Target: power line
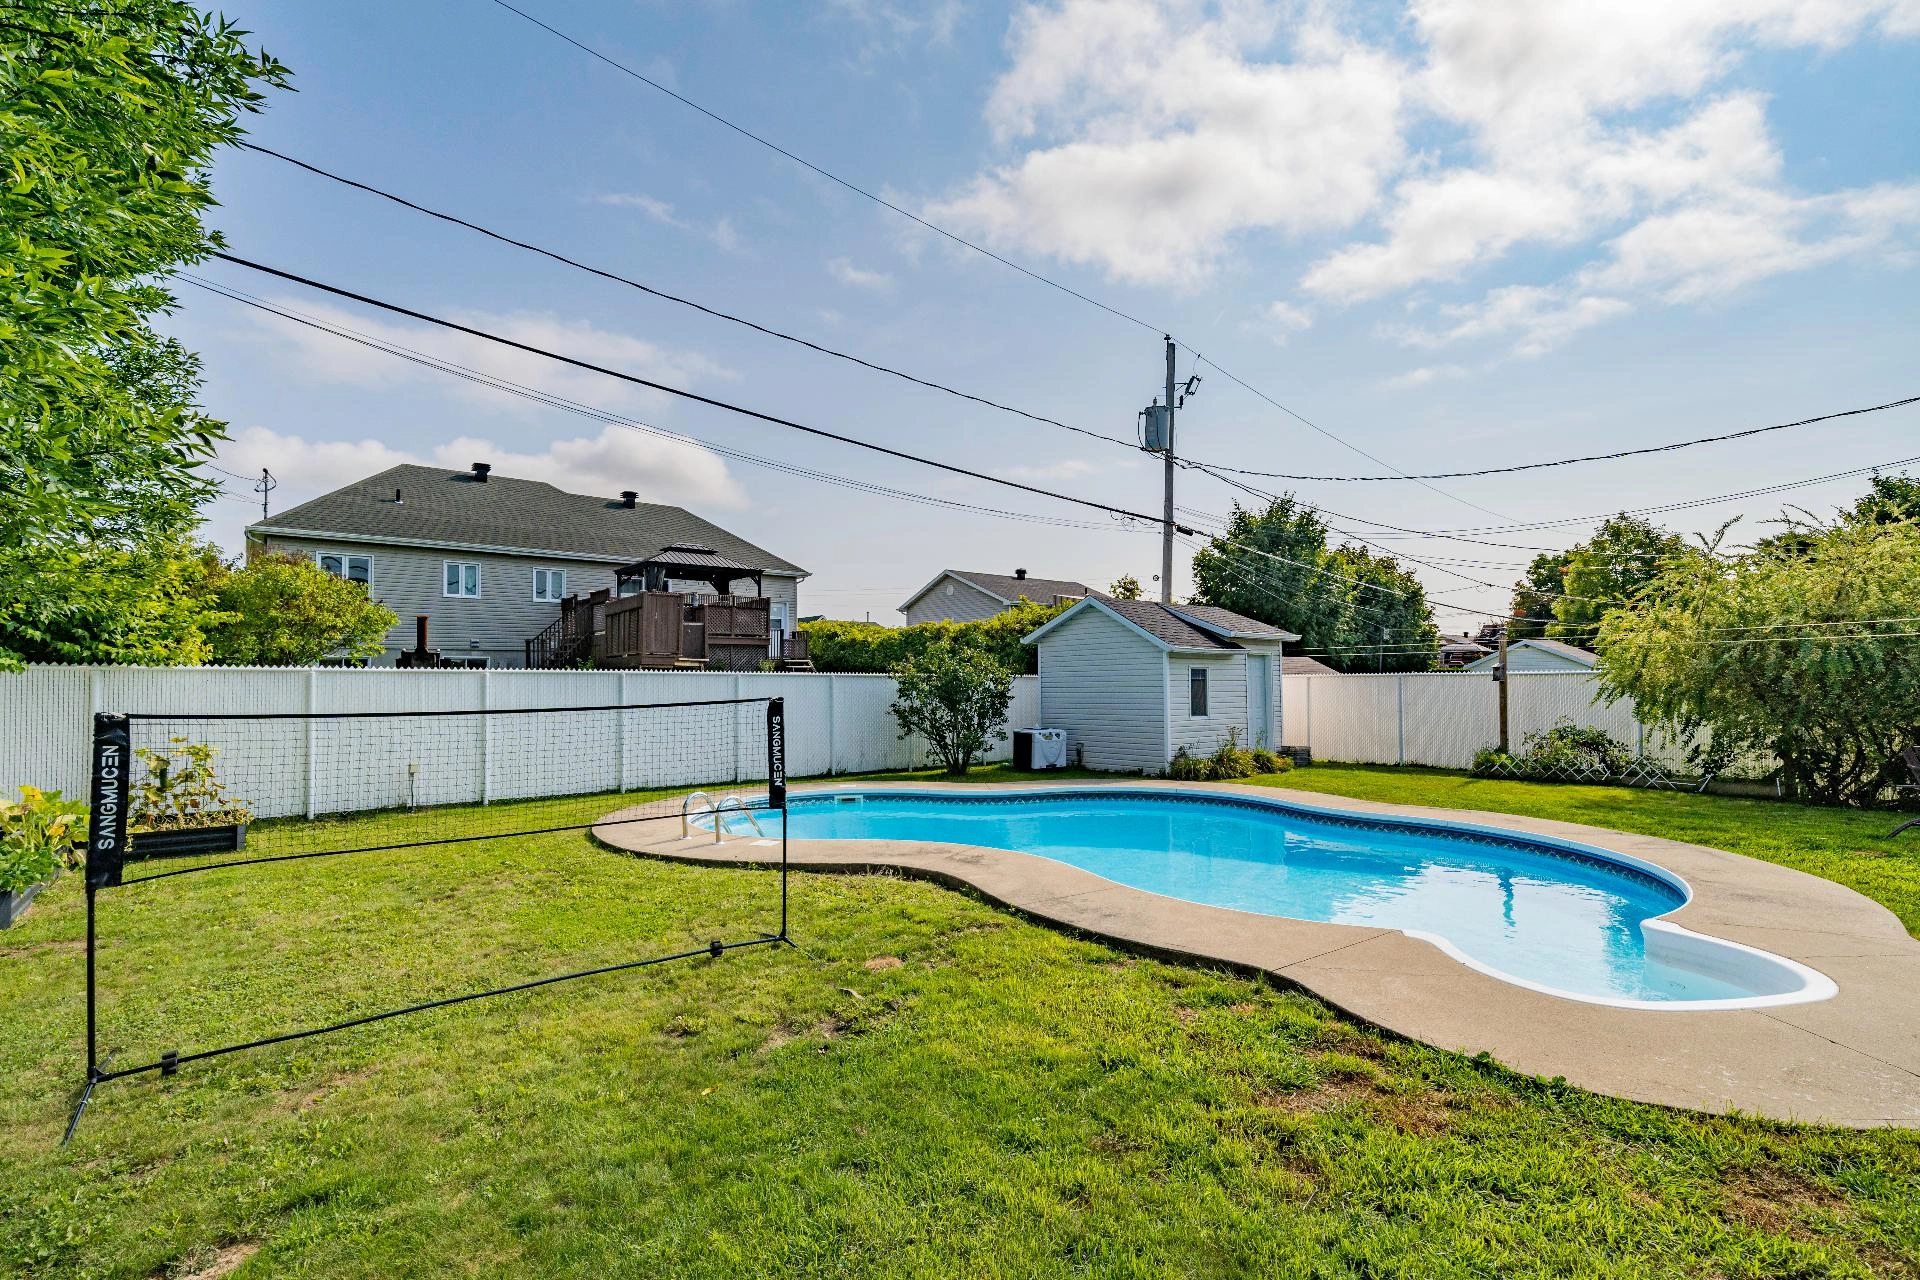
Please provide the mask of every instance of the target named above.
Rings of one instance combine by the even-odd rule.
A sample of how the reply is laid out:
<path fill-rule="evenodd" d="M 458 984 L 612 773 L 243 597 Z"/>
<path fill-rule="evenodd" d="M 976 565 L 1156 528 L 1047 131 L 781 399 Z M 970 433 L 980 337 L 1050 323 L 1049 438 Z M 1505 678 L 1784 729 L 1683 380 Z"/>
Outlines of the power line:
<path fill-rule="evenodd" d="M 218 251 L 211 255 L 223 261 L 366 305 L 671 395 L 759 421 L 973 479 L 1101 511 L 1122 518 L 1159 526 L 1162 518 L 1086 498 L 1082 498 L 947 463 L 742 406 L 519 341 Z M 1182 533 L 1194 532 L 1180 525 Z"/>
<path fill-rule="evenodd" d="M 1028 277 L 1130 323 L 1159 335 L 1164 329 L 1067 286 L 927 220 L 753 132 L 505 1 L 493 2 L 592 57 L 650 87 L 732 131 L 776 153 L 839 186 L 881 206 L 954 243 L 989 258 Z"/>
<path fill-rule="evenodd" d="M 583 417 L 706 450 L 731 458 L 786 474 L 907 501 L 1057 527 L 1104 529 L 1112 525 L 1007 510 L 899 489 L 757 455 L 656 426 L 488 374 L 280 306 L 225 285 L 182 273 L 180 279 L 208 292 L 359 345 L 480 385 Z M 226 471 L 240 480 L 250 478 Z"/>
<path fill-rule="evenodd" d="M 1212 464 L 1216 470 L 1254 477 L 1303 481 L 1364 482 L 1469 478 L 1508 474 L 1599 461 L 1605 461 L 1675 451 L 1700 445 L 1730 441 L 1846 417 L 1875 413 L 1920 403 L 1920 395 L 1865 407 L 1839 411 L 1794 421 L 1718 435 L 1689 439 L 1661 445 L 1510 466 L 1441 473 L 1378 475 L 1327 475 L 1284 473 Z"/>
<path fill-rule="evenodd" d="M 1148 331 L 1175 337 L 1168 326 L 1152 324 L 1053 279 L 932 222 L 808 160 L 683 95 L 504 0 L 492 2 L 603 63 L 669 97 L 743 137 L 774 152 L 841 187 L 875 203 L 952 242 L 1010 268 L 1030 278 Z M 1397 471 L 1392 465 L 1299 414 L 1198 351 L 1189 343 L 1181 341 L 1200 360 L 1270 405 L 1291 416 L 1314 431 L 1379 465 Z M 1424 487 L 1450 500 L 1505 520 L 1509 517 L 1418 480 Z"/>
<path fill-rule="evenodd" d="M 412 200 L 361 181 L 355 180 L 258 144 L 242 141 L 241 147 L 282 161 L 305 171 L 377 197 L 438 220 L 476 232 L 481 235 L 649 295 L 855 365 L 1010 414 L 1132 449 L 1138 449 L 1134 441 L 1101 433 L 965 391 L 876 362 L 646 284 L 632 278 L 491 229 L 461 217 L 424 206 Z"/>

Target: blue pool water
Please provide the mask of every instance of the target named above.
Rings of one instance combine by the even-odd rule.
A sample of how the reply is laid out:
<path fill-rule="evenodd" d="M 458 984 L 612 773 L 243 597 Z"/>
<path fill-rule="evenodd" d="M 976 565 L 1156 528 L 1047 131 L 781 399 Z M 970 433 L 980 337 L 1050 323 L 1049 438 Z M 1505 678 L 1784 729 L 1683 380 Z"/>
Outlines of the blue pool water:
<path fill-rule="evenodd" d="M 1411 824 L 1189 794 L 1066 792 L 963 796 L 931 792 L 793 795 L 786 820 L 792 840 L 899 839 L 1008 849 L 1058 860 L 1127 886 L 1197 903 L 1290 918 L 1410 931 L 1443 939 L 1461 954 L 1502 976 L 1576 996 L 1664 1002 L 1738 999 L 1756 994 L 1734 966 L 1710 974 L 1649 955 L 1643 922 L 1683 905 L 1686 891 L 1666 878 L 1573 846 L 1445 825 Z M 761 814 L 766 835 L 777 834 L 777 814 Z M 750 835 L 742 819 L 728 819 L 728 830 Z"/>

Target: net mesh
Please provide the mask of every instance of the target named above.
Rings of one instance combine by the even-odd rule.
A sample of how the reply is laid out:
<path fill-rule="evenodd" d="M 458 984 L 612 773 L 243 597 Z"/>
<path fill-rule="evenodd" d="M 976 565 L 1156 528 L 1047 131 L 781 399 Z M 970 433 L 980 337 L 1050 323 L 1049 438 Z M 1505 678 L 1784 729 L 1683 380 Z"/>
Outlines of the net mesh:
<path fill-rule="evenodd" d="M 127 882 L 219 864 L 316 856 L 589 827 L 617 812 L 627 822 L 678 814 L 687 787 L 739 789 L 740 803 L 765 804 L 768 763 L 767 700 L 664 705 L 383 714 L 130 717 L 129 843 L 122 875 Z"/>
<path fill-rule="evenodd" d="M 700 893 L 646 892 L 647 880 L 700 872 L 626 860 L 559 833 L 684 816 L 695 788 L 710 792 L 703 808 L 758 810 L 785 804 L 784 714 L 781 699 L 758 698 L 660 704 L 399 712 L 99 716 L 96 721 L 87 884 L 87 1099 L 100 1081 L 351 1028 L 412 1012 L 787 939 L 785 846 L 767 852 L 780 874 L 710 878 Z M 102 1055 L 102 1023 L 114 1052 Z"/>

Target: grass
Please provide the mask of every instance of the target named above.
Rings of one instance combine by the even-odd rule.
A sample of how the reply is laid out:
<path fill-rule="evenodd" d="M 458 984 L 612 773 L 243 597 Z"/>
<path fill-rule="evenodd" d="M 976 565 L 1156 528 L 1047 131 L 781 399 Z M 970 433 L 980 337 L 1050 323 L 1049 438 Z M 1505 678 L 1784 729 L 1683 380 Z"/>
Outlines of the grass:
<path fill-rule="evenodd" d="M 72 1148 L 56 1147 L 81 1059 L 81 896 L 70 876 L 0 941 L 0 1269 L 42 1275 L 395 1277 L 436 1275 L 617 1276 L 1920 1276 L 1920 1134 L 1826 1130 L 1683 1114 L 1601 1097 L 1369 1032 L 1302 995 L 1231 975 L 1149 961 L 1032 925 L 957 892 L 889 877 L 794 877 L 794 931 L 807 950 L 760 949 L 492 1000 L 102 1086 Z M 136 1056 L 751 931 L 772 921 L 771 874 L 630 860 L 566 833 L 185 877 L 102 896 L 104 1039 Z M 1710 842 L 1832 874 L 1915 918 L 1914 857 L 1878 857 L 1865 820 L 1756 802 L 1464 780 L 1454 775 L 1318 766 L 1264 782 L 1372 798 L 1537 813 Z"/>

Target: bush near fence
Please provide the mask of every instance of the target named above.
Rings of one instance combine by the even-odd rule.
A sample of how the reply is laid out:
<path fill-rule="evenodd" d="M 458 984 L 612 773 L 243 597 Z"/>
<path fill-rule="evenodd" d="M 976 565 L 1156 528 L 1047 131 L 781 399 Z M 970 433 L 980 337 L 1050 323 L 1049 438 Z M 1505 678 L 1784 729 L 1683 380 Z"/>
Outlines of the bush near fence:
<path fill-rule="evenodd" d="M 1037 670 L 1037 649 L 1021 644 L 1022 637 L 1042 627 L 1070 605 L 1046 606 L 1024 601 L 989 619 L 965 623 L 931 622 L 896 628 L 877 623 L 822 620 L 801 625 L 808 638 L 810 658 L 819 671 L 849 673 L 887 673 L 938 644 L 951 644 L 993 655 L 1008 671 L 1033 675 Z"/>

